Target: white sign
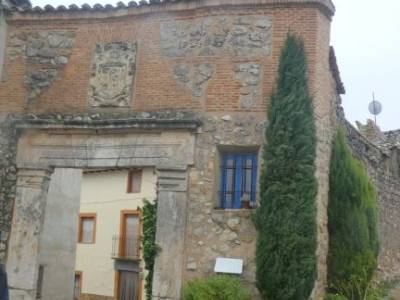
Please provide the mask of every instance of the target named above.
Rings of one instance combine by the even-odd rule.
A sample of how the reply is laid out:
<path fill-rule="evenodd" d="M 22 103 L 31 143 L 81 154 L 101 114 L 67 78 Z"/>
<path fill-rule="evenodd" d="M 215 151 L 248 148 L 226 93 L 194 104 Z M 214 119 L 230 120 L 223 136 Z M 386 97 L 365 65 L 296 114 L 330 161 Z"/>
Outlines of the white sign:
<path fill-rule="evenodd" d="M 214 267 L 214 272 L 218 273 L 235 274 L 242 274 L 243 266 L 243 261 L 242 259 L 222 258 L 216 258 L 215 269 Z"/>

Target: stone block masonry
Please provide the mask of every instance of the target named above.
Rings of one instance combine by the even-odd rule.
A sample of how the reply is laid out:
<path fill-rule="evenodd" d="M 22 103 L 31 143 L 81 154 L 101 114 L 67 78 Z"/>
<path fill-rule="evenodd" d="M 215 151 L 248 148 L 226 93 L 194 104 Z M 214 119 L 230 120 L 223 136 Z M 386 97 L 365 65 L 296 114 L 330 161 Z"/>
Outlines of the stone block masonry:
<path fill-rule="evenodd" d="M 0 262 L 4 263 L 6 259 L 7 252 L 6 252 L 9 235 L 11 228 L 11 221 L 16 189 L 17 169 L 15 161 L 17 136 L 15 128 L 12 125 L 11 121 L 4 119 L 0 126 L 0 163 L 1 167 L 0 176 Z"/>
<path fill-rule="evenodd" d="M 255 253 L 256 233 L 251 217 L 252 210 L 231 210 L 227 211 L 220 208 L 219 192 L 220 156 L 222 152 L 237 147 L 243 151 L 253 151 L 261 155 L 261 147 L 264 142 L 264 131 L 266 123 L 264 114 L 255 114 L 248 116 L 240 114 L 215 116 L 211 114 L 203 117 L 202 121 L 204 125 L 196 140 L 195 168 L 190 171 L 189 188 L 190 193 L 189 197 L 188 226 L 186 237 L 187 242 L 185 254 L 186 258 L 185 273 L 187 279 L 202 275 L 212 275 L 216 257 L 236 257 L 244 260 L 244 270 L 242 278 L 253 291 L 253 299 L 260 299 L 255 284 Z"/>
<path fill-rule="evenodd" d="M 17 35 L 11 33 L 10 47 L 8 55 L 11 60 L 15 60 L 17 57 L 21 56 L 25 59 L 28 66 L 27 70 L 25 74 L 24 82 L 27 88 L 27 99 L 28 103 L 34 100 L 42 93 L 44 89 L 49 87 L 57 77 L 60 69 L 68 63 L 68 59 L 74 44 L 74 33 L 66 31 L 41 31 L 39 32 L 23 32 Z"/>
<path fill-rule="evenodd" d="M 400 280 L 400 234 L 398 229 L 400 214 L 400 181 L 398 175 L 398 167 L 396 158 L 398 154 L 399 144 L 399 139 L 393 136 L 391 132 L 386 133 L 381 131 L 370 121 L 366 127 L 360 126 L 360 132 L 344 119 L 342 112 L 339 110 L 339 120 L 346 130 L 348 138 L 349 144 L 355 156 L 363 161 L 367 168 L 368 173 L 375 185 L 377 194 L 379 214 L 380 253 L 378 259 L 378 270 L 377 279 L 387 281 Z"/>

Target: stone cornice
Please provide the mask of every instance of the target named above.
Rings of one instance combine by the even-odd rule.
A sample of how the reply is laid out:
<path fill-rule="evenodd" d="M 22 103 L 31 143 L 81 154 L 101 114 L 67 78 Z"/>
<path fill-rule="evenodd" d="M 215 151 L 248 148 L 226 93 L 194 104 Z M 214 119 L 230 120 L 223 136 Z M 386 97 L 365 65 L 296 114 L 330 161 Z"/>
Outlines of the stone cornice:
<path fill-rule="evenodd" d="M 201 121 L 195 117 L 181 116 L 167 116 L 161 117 L 150 114 L 145 117 L 139 115 L 137 116 L 113 118 L 114 117 L 102 117 L 94 114 L 94 117 L 86 116 L 80 116 L 66 117 L 62 116 L 48 117 L 33 116 L 29 115 L 21 118 L 17 117 L 11 117 L 10 120 L 16 129 L 78 129 L 101 130 L 129 129 L 144 130 L 175 130 L 196 131 L 201 125 Z"/>
<path fill-rule="evenodd" d="M 248 6 L 267 7 L 315 7 L 319 9 L 329 18 L 333 16 L 335 12 L 335 8 L 331 0 L 207 0 L 197 1 L 151 0 L 148 2 L 142 0 L 138 3 L 131 1 L 126 5 L 120 1 L 116 6 L 108 5 L 103 6 L 99 4 L 92 6 L 84 4 L 80 7 L 71 4 L 68 8 L 62 5 L 55 8 L 48 4 L 43 8 L 39 7 L 29 8 L 17 8 L 9 18 L 9 21 L 42 21 L 55 20 L 98 19 L 120 18 L 129 16 L 191 10 L 219 7 L 244 7 Z"/>

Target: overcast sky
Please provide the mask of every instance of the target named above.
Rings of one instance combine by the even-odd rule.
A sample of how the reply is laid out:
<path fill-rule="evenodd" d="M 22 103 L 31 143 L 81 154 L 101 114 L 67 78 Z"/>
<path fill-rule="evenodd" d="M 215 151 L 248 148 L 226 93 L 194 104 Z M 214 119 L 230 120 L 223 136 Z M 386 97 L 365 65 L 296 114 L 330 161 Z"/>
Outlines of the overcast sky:
<path fill-rule="evenodd" d="M 400 0 L 333 0 L 336 6 L 337 12 L 333 19 L 331 44 L 335 47 L 339 67 L 346 90 L 346 94 L 343 98 L 343 104 L 347 118 L 353 123 L 357 120 L 365 123 L 366 119 L 372 117 L 368 111 L 368 105 L 372 100 L 372 92 L 375 91 L 376 99 L 383 104 L 383 111 L 378 117 L 377 121 L 382 130 L 400 129 L 400 19 L 399 15 L 400 9 Z M 42 6 L 49 4 L 56 6 L 62 4 L 67 6 L 72 3 L 80 5 L 86 3 L 92 5 L 96 3 L 107 4 L 114 4 L 120 0 L 32 0 L 32 4 Z M 128 0 L 123 1 L 127 4 Z"/>

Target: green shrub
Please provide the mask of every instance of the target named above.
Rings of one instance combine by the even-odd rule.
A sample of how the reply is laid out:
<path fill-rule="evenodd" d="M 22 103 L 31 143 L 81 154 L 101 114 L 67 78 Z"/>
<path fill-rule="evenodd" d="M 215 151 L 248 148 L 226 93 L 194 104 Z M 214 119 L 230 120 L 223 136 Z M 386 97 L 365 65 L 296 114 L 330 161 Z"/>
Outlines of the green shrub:
<path fill-rule="evenodd" d="M 240 280 L 236 278 L 229 276 L 218 276 L 220 275 L 207 278 L 196 279 L 196 280 L 187 283 L 183 290 L 183 300 L 251 300 L 251 293 L 249 289 L 243 287 Z"/>
<path fill-rule="evenodd" d="M 143 257 L 145 264 L 145 268 L 148 272 L 145 281 L 145 286 L 146 300 L 152 300 L 152 284 L 155 258 L 158 252 L 158 248 L 155 242 L 156 235 L 157 205 L 157 201 L 151 204 L 148 200 L 144 200 L 144 205 L 142 209 L 142 214 L 143 234 L 142 239 Z"/>
<path fill-rule="evenodd" d="M 328 280 L 330 288 L 352 300 L 358 300 L 365 299 L 374 272 L 377 266 L 377 257 L 379 249 L 378 240 L 376 195 L 362 162 L 353 157 L 347 145 L 344 133 L 339 131 L 333 145 L 331 163 L 328 214 L 329 245 L 328 260 Z"/>
<path fill-rule="evenodd" d="M 313 288 L 316 276 L 316 199 L 317 187 L 315 175 L 315 165 L 316 147 L 315 126 L 312 102 L 308 89 L 306 70 L 306 57 L 303 42 L 292 34 L 288 34 L 280 59 L 276 89 L 271 96 L 268 111 L 269 125 L 266 130 L 266 144 L 264 148 L 264 167 L 260 184 L 260 206 L 253 218 L 258 232 L 256 255 L 256 262 L 257 270 L 256 274 L 257 286 L 264 299 L 277 300 L 303 300 L 308 299 Z"/>
<path fill-rule="evenodd" d="M 362 298 L 364 300 L 388 300 L 387 296 L 388 296 L 390 289 L 394 287 L 395 285 L 394 283 L 390 282 L 382 282 L 384 283 L 376 284 L 370 284 L 366 290 Z M 336 294 L 330 294 L 326 295 L 325 300 L 348 300 L 350 299 L 342 295 Z"/>

